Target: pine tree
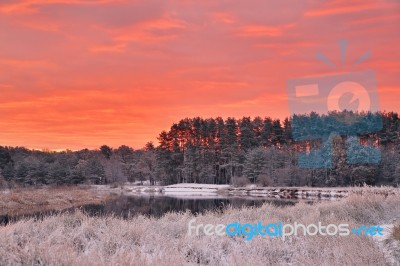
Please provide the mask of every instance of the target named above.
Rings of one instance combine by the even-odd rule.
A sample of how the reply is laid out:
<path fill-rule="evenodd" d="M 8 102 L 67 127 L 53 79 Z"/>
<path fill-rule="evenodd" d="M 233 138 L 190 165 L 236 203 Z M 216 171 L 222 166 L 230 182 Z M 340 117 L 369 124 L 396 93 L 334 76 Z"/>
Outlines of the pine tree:
<path fill-rule="evenodd" d="M 256 146 L 257 142 L 256 143 L 255 133 L 253 129 L 253 125 L 251 121 L 250 117 L 244 117 L 239 121 L 239 125 L 240 133 L 239 138 L 240 148 L 244 151 L 246 151 Z"/>
<path fill-rule="evenodd" d="M 264 147 L 269 147 L 272 145 L 273 127 L 273 122 L 271 118 L 268 117 L 264 119 L 263 126 L 261 133 L 261 145 Z"/>
<path fill-rule="evenodd" d="M 252 182 L 252 183 L 256 183 L 257 182 L 257 178 L 263 173 L 264 168 L 266 164 L 266 154 L 264 149 L 262 148 L 257 148 L 250 150 L 246 155 L 245 159 L 244 170 L 243 171 L 245 176 L 249 178 Z"/>

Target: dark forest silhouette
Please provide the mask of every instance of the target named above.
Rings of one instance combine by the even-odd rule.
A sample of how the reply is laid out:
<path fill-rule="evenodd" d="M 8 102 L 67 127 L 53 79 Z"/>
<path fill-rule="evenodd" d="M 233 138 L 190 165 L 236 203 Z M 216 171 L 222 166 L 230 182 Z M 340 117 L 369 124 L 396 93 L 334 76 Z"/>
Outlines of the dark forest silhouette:
<path fill-rule="evenodd" d="M 171 184 L 184 182 L 197 183 L 245 185 L 251 183 L 273 186 L 338 186 L 359 185 L 364 183 L 372 185 L 398 185 L 400 181 L 400 121 L 397 113 L 387 112 L 373 114 L 381 119 L 381 130 L 376 132 L 358 131 L 359 144 L 375 146 L 381 153 L 381 161 L 377 164 L 347 164 L 346 159 L 346 134 L 333 137 L 331 153 L 332 167 L 324 169 L 307 169 L 298 166 L 298 153 L 304 151 L 311 151 L 322 146 L 320 140 L 310 140 L 294 141 L 292 130 L 297 130 L 293 125 L 293 119 L 302 119 L 314 127 L 324 129 L 338 126 L 328 123 L 339 118 L 348 118 L 349 111 L 321 116 L 315 113 L 305 116 L 295 116 L 284 120 L 256 117 L 244 117 L 240 119 L 230 118 L 187 118 L 173 124 L 169 131 L 160 132 L 158 147 L 148 142 L 144 149 L 136 150 L 124 145 L 115 149 L 104 145 L 98 150 L 88 150 L 56 152 L 30 150 L 20 147 L 0 147 L 0 186 L 34 186 L 52 184 L 57 185 L 87 183 L 103 184 L 107 183 L 140 182 L 146 181 L 150 184 Z M 368 129 L 374 127 L 364 123 Z M 359 115 L 349 113 L 358 119 Z M 362 124 L 355 127 L 362 128 Z"/>

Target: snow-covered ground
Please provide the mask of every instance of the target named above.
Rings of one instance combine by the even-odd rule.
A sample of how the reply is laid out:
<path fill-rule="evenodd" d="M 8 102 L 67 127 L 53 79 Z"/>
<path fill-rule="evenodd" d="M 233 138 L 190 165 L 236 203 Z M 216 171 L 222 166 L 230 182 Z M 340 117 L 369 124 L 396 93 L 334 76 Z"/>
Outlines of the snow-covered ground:
<path fill-rule="evenodd" d="M 103 185 L 93 185 L 92 188 L 99 191 L 107 191 L 115 193 L 140 194 L 158 194 L 182 196 L 215 196 L 219 195 L 230 196 L 252 196 L 257 197 L 298 198 L 305 199 L 310 198 L 333 199 L 345 197 L 349 194 L 349 189 L 345 188 L 319 188 L 297 187 L 259 187 L 255 185 L 249 185 L 245 187 L 234 187 L 230 185 L 203 184 L 191 183 L 183 183 L 166 186 L 155 186 L 131 184 L 126 183 L 126 184 L 117 186 Z"/>
<path fill-rule="evenodd" d="M 217 194 L 220 190 L 224 189 L 228 189 L 231 185 L 220 185 L 206 184 L 184 183 L 180 183 L 182 184 L 177 184 L 163 187 L 164 194 L 169 195 L 173 194 L 176 195 L 176 194 L 183 195 L 213 195 Z"/>

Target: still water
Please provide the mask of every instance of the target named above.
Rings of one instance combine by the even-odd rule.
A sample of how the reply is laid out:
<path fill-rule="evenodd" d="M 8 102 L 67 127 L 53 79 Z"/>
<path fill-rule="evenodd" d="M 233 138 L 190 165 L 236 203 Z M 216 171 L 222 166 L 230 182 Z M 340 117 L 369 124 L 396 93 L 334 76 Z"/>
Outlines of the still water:
<path fill-rule="evenodd" d="M 0 225 L 5 225 L 10 222 L 14 222 L 24 218 L 29 218 L 42 219 L 47 216 L 55 214 L 79 209 L 91 216 L 96 216 L 113 215 L 118 217 L 127 218 L 136 215 L 144 215 L 154 217 L 160 217 L 166 213 L 171 212 L 182 212 L 189 211 L 194 214 L 203 213 L 207 211 L 218 211 L 223 212 L 226 207 L 231 206 L 236 208 L 249 207 L 253 206 L 257 207 L 267 202 L 279 207 L 290 206 L 294 205 L 300 201 L 298 199 L 276 198 L 248 197 L 207 197 L 205 198 L 200 196 L 196 197 L 184 197 L 146 194 L 144 195 L 120 195 L 113 199 L 108 201 L 103 204 L 92 204 L 86 205 L 76 208 L 72 208 L 61 211 L 48 211 L 40 212 L 28 215 L 14 216 L 10 216 L 6 215 L 0 216 Z M 304 202 L 311 204 L 316 201 L 308 200 Z"/>
<path fill-rule="evenodd" d="M 82 206 L 81 209 L 91 215 L 106 215 L 111 214 L 125 218 L 132 215 L 142 214 L 150 216 L 159 217 L 168 212 L 180 212 L 189 211 L 194 214 L 203 213 L 206 211 L 223 211 L 228 205 L 237 208 L 256 206 L 254 207 L 261 206 L 263 203 L 268 202 L 276 206 L 289 206 L 294 205 L 299 201 L 294 199 L 280 199 L 262 198 L 230 197 L 222 198 L 218 197 L 214 198 L 190 197 L 191 198 L 150 195 L 145 196 L 120 196 L 116 199 L 107 202 L 101 205 L 90 205 Z"/>

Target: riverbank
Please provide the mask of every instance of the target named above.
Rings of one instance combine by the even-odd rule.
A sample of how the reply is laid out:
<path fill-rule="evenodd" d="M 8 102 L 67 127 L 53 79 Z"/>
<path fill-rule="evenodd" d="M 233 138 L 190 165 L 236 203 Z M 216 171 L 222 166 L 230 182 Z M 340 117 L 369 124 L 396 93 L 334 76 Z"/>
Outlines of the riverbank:
<path fill-rule="evenodd" d="M 227 185 L 193 184 L 179 184 L 167 186 L 137 186 L 126 184 L 122 186 L 102 185 L 91 185 L 63 187 L 21 188 L 0 191 L 0 216 L 16 217 L 17 216 L 34 214 L 39 212 L 58 211 L 90 204 L 101 204 L 105 202 L 121 195 L 131 196 L 140 195 L 156 195 L 180 198 L 194 198 L 198 199 L 221 198 L 230 198 L 234 197 L 243 198 L 251 198 L 304 199 L 314 200 L 325 199 L 338 199 L 345 198 L 352 194 L 376 194 L 386 196 L 400 193 L 400 188 L 384 187 L 323 188 L 297 187 L 261 187 L 251 186 L 238 188 Z"/>
<path fill-rule="evenodd" d="M 84 186 L 79 187 L 77 186 L 73 186 L 69 187 L 54 187 L 32 188 L 20 188 L 0 191 L 0 215 L 16 216 L 33 214 L 39 212 L 62 210 L 89 204 L 100 204 L 107 200 L 112 198 L 112 194 L 108 193 L 102 193 Z"/>
<path fill-rule="evenodd" d="M 396 193 L 387 195 L 373 193 L 367 188 L 363 188 L 363 193 L 353 193 L 339 201 L 324 201 L 309 205 L 303 203 L 279 208 L 267 203 L 258 208 L 245 208 L 240 210 L 228 207 L 222 212 L 209 212 L 195 216 L 188 212 L 182 213 L 169 213 L 160 218 L 151 218 L 144 216 L 136 216 L 125 220 L 114 217 L 90 217 L 80 212 L 59 214 L 37 221 L 33 219 L 22 221 L 0 228 L 0 265 L 162 265 L 258 265 L 393 265 L 400 260 L 400 239 L 390 230 L 400 223 L 400 195 Z M 241 223 L 256 223 L 261 220 L 263 224 L 279 222 L 311 224 L 309 223 L 335 224 L 346 223 L 353 227 L 364 225 L 385 225 L 384 239 L 351 234 L 345 237 L 337 236 L 293 236 L 284 241 L 276 237 L 255 237 L 247 242 L 243 237 L 211 236 L 189 236 L 187 233 L 189 220 L 196 218 L 196 224 L 227 224 L 237 221 Z"/>
<path fill-rule="evenodd" d="M 367 192 L 369 193 L 387 195 L 398 193 L 399 188 L 389 187 L 372 187 L 367 186 L 361 187 L 331 187 L 326 188 L 306 187 L 261 187 L 253 185 L 242 187 L 236 187 L 229 185 L 199 184 L 189 183 L 183 183 L 166 186 L 142 186 L 127 184 L 113 188 L 112 186 L 102 185 L 92 186 L 93 190 L 108 191 L 116 193 L 145 193 L 160 194 L 172 196 L 241 196 L 264 197 L 286 198 L 299 199 L 320 199 L 343 198 L 348 196 L 353 193 L 358 194 Z"/>

